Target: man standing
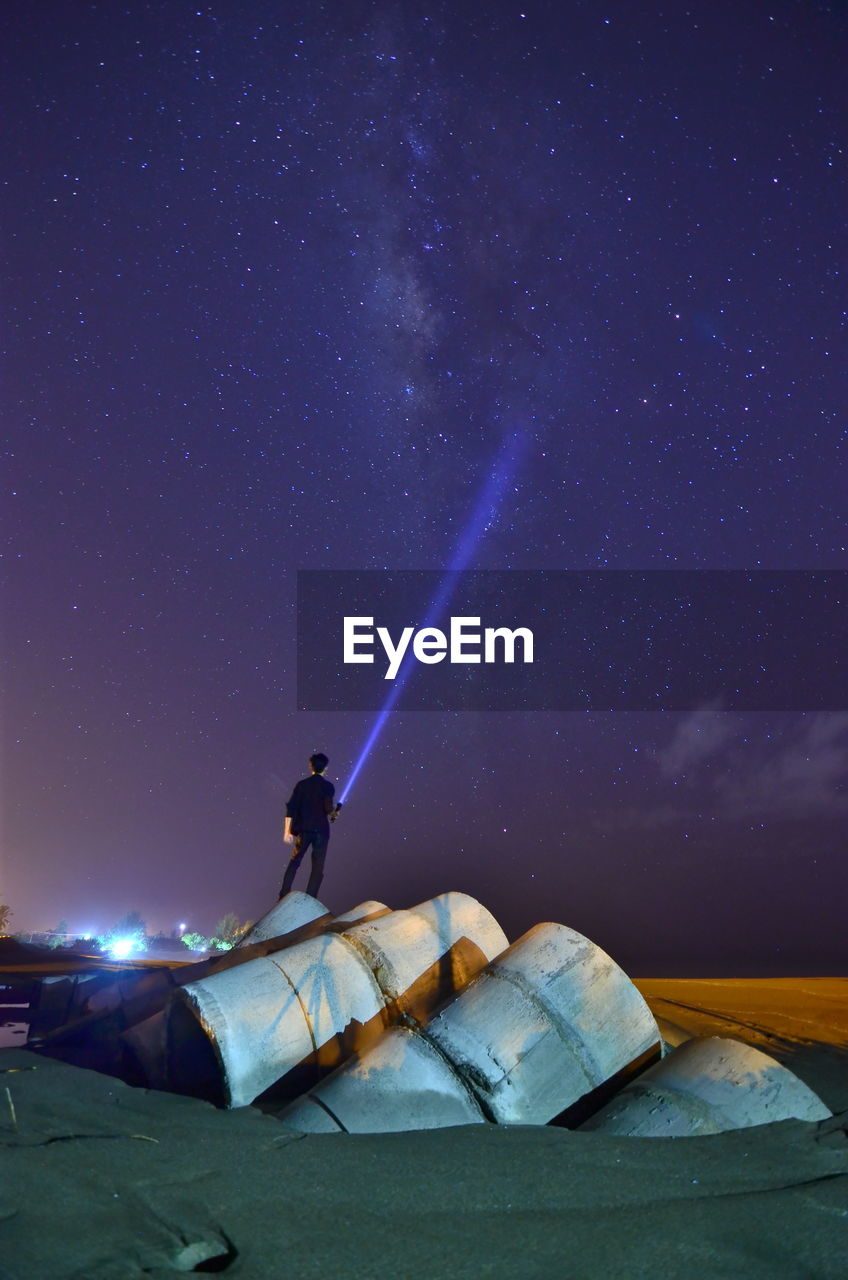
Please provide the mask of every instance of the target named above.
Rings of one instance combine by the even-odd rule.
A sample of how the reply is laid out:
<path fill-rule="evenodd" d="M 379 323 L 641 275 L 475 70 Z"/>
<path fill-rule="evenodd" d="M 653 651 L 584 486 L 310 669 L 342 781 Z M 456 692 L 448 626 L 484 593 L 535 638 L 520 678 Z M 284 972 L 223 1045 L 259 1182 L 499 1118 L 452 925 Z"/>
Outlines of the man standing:
<path fill-rule="evenodd" d="M 317 897 L 323 876 L 324 863 L 330 834 L 329 817 L 334 811 L 334 786 L 323 775 L 329 762 L 325 754 L 318 752 L 310 757 L 311 776 L 298 781 L 287 804 L 283 838 L 285 843 L 294 843 L 293 853 L 286 869 L 280 892 L 280 899 L 291 890 L 294 877 L 305 854 L 311 845 L 312 853 L 311 872 L 307 889 L 309 896 Z"/>

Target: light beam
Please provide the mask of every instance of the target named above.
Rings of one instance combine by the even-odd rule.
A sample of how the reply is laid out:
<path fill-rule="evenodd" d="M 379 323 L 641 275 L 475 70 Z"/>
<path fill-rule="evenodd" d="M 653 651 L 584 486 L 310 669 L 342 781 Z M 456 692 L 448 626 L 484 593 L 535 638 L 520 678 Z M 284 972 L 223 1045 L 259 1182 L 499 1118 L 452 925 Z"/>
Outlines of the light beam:
<path fill-rule="evenodd" d="M 434 626 L 447 605 L 457 586 L 457 574 L 467 568 L 483 536 L 495 521 L 499 505 L 508 484 L 514 475 L 526 438 L 524 433 L 514 432 L 505 438 L 491 473 L 476 503 L 460 538 L 442 584 L 428 607 L 423 626 Z M 412 670 L 411 653 L 408 649 L 381 710 L 377 714 L 340 797 L 339 804 L 344 804 L 360 771 L 379 738 Z"/>

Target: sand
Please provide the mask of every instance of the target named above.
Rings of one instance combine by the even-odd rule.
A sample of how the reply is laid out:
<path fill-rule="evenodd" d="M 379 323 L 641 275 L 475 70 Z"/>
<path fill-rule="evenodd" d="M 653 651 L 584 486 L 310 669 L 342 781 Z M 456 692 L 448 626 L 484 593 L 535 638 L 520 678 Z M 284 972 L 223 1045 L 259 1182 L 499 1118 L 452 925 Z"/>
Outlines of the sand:
<path fill-rule="evenodd" d="M 820 1124 L 790 1121 L 708 1137 L 673 1139 L 620 1139 L 556 1128 L 473 1126 L 427 1133 L 296 1136 L 253 1107 L 225 1113 L 197 1100 L 130 1087 L 116 1080 L 15 1048 L 0 1051 L 0 1276 L 7 1280 L 128 1280 L 216 1270 L 236 1280 L 397 1277 L 401 1280 L 568 1277 L 578 1280 L 711 1280 L 725 1277 L 846 1279 L 848 1269 L 848 1114 Z M 668 1035 L 719 1031 L 775 1051 L 835 1108 L 848 1108 L 848 982 L 842 980 L 744 983 L 639 982 Z"/>
<path fill-rule="evenodd" d="M 848 1109 L 848 978 L 785 978 L 781 979 L 649 980 L 636 981 L 659 1023 L 664 1039 L 673 1046 L 694 1035 L 727 1036 L 746 1042 L 776 1058 L 808 1084 L 834 1113 Z"/>

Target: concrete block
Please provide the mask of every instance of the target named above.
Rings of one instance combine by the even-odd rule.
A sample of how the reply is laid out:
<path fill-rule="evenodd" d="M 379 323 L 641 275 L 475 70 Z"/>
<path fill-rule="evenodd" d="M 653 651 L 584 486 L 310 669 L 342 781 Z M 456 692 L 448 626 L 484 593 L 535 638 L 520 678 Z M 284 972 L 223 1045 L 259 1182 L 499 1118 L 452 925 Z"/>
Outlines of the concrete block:
<path fill-rule="evenodd" d="M 374 900 L 366 900 L 347 911 L 332 918 L 332 926 L 347 924 L 352 925 L 358 922 L 388 914 L 391 909 L 381 902 Z"/>
<path fill-rule="evenodd" d="M 383 1033 L 364 1053 L 355 1055 L 344 1066 L 289 1106 L 279 1117 L 283 1125 L 303 1132 L 390 1132 L 427 1129 L 485 1122 L 485 1118 L 472 1093 L 436 1047 L 415 1029 L 397 1026 Z"/>
<path fill-rule="evenodd" d="M 278 1114 L 278 1118 L 284 1126 L 298 1132 L 314 1134 L 321 1133 L 339 1133 L 345 1131 L 339 1123 L 309 1092 L 300 1096 L 283 1111 Z"/>
<path fill-rule="evenodd" d="M 622 1136 L 649 1137 L 671 1137 L 710 1134 L 792 1118 L 815 1121 L 829 1117 L 831 1113 L 818 1096 L 786 1068 L 765 1053 L 738 1041 L 715 1036 L 688 1040 L 621 1090 L 607 1105 L 582 1125 L 581 1129 Z"/>
<path fill-rule="evenodd" d="M 399 911 L 353 926 L 341 935 L 354 945 L 369 965 L 387 999 L 414 1016 L 424 1016 L 440 1002 L 462 988 L 474 974 L 508 945 L 508 940 L 492 914 L 474 899 L 465 894 L 450 892 L 406 910 Z"/>
<path fill-rule="evenodd" d="M 315 1061 L 323 1068 L 335 1067 L 365 1039 L 372 1039 L 386 1027 L 386 1010 L 384 996 L 369 967 L 341 934 L 325 933 L 317 937 L 275 954 L 272 958 L 297 996 L 310 1029 Z"/>
<path fill-rule="evenodd" d="M 301 891 L 292 891 L 277 902 L 273 908 L 256 922 L 252 927 L 238 942 L 233 950 L 286 934 L 325 915 L 329 916 L 328 909 L 316 899 Z"/>
<path fill-rule="evenodd" d="M 35 996 L 31 1002 L 28 1023 L 28 1039 L 35 1040 L 63 1025 L 66 1021 L 71 1009 L 76 983 L 76 975 L 57 975 L 43 977 L 37 986 Z"/>
<path fill-rule="evenodd" d="M 167 1054 L 169 1079 L 176 1090 L 195 1093 L 194 1080 L 209 1099 L 230 1107 L 246 1105 L 292 1069 L 311 1059 L 333 1066 L 351 1050 L 344 1036 L 377 1018 L 372 1036 L 384 1028 L 385 1002 L 371 971 L 355 950 L 335 934 L 322 934 L 279 952 L 255 959 L 189 984 L 176 994 L 167 1010 Z M 203 1035 L 209 1040 L 213 1060 L 198 1042 Z M 185 1013 L 193 1014 L 194 1024 L 186 1021 Z"/>
<path fill-rule="evenodd" d="M 217 1104 L 231 1107 L 248 1104 L 289 1068 L 310 1054 L 314 1044 L 306 1017 L 297 995 L 271 956 L 264 956 L 189 984 L 174 994 L 166 1009 L 166 1064 L 169 1083 L 174 1090 L 208 1098 Z"/>
<path fill-rule="evenodd" d="M 607 954 L 583 936 L 560 924 L 538 924 L 483 970 L 456 999 L 448 1003 L 426 1026 L 426 1033 L 468 1082 L 486 1114 L 497 1123 L 546 1123 L 660 1043 L 660 1033 L 646 1003 L 632 982 Z"/>
<path fill-rule="evenodd" d="M 286 1125 L 324 1132 L 327 1114 L 351 1133 L 436 1127 L 493 1120 L 502 1123 L 545 1123 L 659 1044 L 659 1032 L 645 1001 L 624 973 L 601 949 L 563 925 L 545 924 L 537 926 L 488 964 L 467 986 L 418 1029 L 395 1027 L 309 1091 L 309 1102 L 295 1103 L 280 1117 Z"/>
<path fill-rule="evenodd" d="M 160 1011 L 130 1027 L 122 1033 L 121 1037 L 146 1081 L 148 1088 L 167 1090 L 165 1024 L 164 1013 Z"/>
<path fill-rule="evenodd" d="M 315 936 L 231 968 L 216 971 L 187 984 L 172 996 L 166 1010 L 167 1069 L 171 1087 L 228 1106 L 245 1105 L 296 1068 L 303 1069 L 288 1084 L 301 1090 L 313 1083 L 303 1072 L 328 1071 L 376 1038 L 402 1011 L 424 1015 L 463 984 L 506 944 L 506 937 L 489 912 L 468 895 L 449 893 L 411 909 L 374 916 L 339 933 L 324 929 Z"/>

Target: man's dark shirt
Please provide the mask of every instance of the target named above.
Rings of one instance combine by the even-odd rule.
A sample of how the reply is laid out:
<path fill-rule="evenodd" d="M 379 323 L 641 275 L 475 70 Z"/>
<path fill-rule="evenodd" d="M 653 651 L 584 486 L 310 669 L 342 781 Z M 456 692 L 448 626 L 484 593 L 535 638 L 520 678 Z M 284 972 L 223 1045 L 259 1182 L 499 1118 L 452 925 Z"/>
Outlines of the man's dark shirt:
<path fill-rule="evenodd" d="M 328 836 L 330 831 L 328 817 L 333 808 L 334 785 L 319 774 L 313 774 L 297 783 L 286 806 L 286 814 L 291 820 L 291 832 L 296 835 L 304 831 L 319 831 Z"/>

